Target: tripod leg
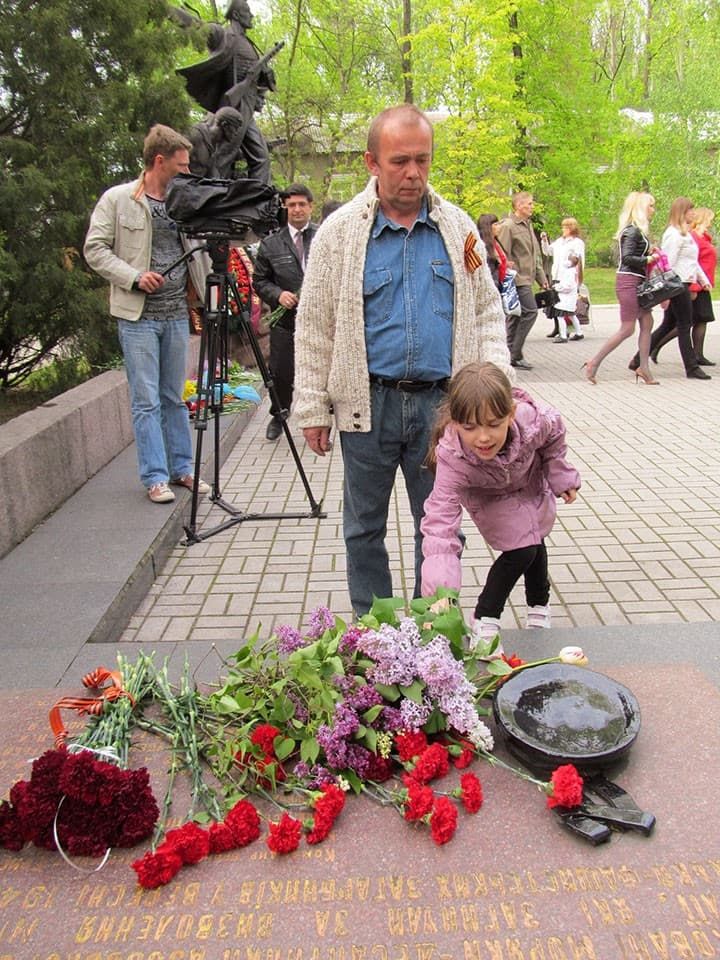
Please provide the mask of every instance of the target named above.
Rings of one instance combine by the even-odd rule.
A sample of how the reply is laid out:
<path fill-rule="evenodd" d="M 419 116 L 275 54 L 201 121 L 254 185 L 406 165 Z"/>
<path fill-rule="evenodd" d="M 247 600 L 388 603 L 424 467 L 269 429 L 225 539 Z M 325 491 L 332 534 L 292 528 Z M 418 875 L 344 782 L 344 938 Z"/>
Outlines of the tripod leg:
<path fill-rule="evenodd" d="M 275 386 L 251 325 L 247 310 L 240 310 L 239 317 L 241 332 L 249 343 L 264 384 L 271 398 L 274 407 L 281 411 L 279 415 L 284 433 L 311 508 L 311 516 L 320 516 L 322 503 L 315 500 L 295 444 L 287 424 L 288 410 L 282 410 Z M 230 279 L 230 283 L 238 305 L 241 301 L 235 280 Z"/>

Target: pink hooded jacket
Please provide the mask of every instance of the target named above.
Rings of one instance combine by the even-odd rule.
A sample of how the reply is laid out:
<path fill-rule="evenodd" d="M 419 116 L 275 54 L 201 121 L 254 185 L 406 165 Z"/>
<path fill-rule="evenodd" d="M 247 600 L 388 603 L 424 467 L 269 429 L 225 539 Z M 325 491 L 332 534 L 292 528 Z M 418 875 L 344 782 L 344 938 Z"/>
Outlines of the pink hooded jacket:
<path fill-rule="evenodd" d="M 438 444 L 436 476 L 433 490 L 425 503 L 425 515 L 421 524 L 423 539 L 422 594 L 431 596 L 440 585 L 459 590 L 461 585 L 461 544 L 458 537 L 464 508 L 490 547 L 503 552 L 539 543 L 551 531 L 556 515 L 556 498 L 568 489 L 580 489 L 580 474 L 566 459 L 565 427 L 559 413 L 551 407 L 539 404 L 520 388 L 513 388 L 516 410 L 505 447 L 491 461 L 484 461 L 464 448 L 453 425 L 449 424 Z"/>

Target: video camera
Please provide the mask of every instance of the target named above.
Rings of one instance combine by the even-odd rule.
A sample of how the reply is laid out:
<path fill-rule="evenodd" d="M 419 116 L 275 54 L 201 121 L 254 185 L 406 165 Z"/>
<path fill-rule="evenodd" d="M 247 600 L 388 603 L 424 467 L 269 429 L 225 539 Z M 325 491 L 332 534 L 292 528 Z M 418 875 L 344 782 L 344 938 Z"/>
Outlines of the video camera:
<path fill-rule="evenodd" d="M 169 183 L 166 194 L 165 203 L 167 214 L 177 225 L 180 231 L 190 237 L 214 237 L 231 238 L 239 242 L 262 238 L 280 227 L 284 211 L 280 193 L 273 187 L 254 179 L 223 180 L 201 177 L 190 174 L 178 174 Z"/>

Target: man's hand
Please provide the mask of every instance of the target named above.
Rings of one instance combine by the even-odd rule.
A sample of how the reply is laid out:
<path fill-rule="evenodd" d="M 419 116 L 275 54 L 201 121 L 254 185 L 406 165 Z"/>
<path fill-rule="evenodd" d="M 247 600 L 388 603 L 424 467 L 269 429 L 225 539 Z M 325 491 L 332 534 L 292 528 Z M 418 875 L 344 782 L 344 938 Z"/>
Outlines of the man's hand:
<path fill-rule="evenodd" d="M 144 292 L 148 294 L 152 294 L 162 286 L 165 282 L 165 278 L 159 273 L 149 271 L 142 274 L 141 275 L 138 281 L 138 287 Z"/>
<path fill-rule="evenodd" d="M 283 291 L 278 298 L 279 304 L 287 309 L 294 309 L 298 304 L 299 300 L 297 294 L 289 291 Z"/>
<path fill-rule="evenodd" d="M 310 447 L 318 456 L 323 456 L 330 450 L 332 445 L 330 439 L 330 427 L 311 427 L 303 429 L 303 436 Z"/>

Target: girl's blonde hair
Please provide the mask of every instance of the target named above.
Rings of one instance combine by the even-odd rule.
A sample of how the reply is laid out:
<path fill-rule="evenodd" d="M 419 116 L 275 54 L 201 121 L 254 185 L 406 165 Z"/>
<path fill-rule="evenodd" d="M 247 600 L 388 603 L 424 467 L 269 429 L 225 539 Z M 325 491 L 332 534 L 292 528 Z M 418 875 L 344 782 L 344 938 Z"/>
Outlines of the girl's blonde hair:
<path fill-rule="evenodd" d="M 682 235 L 687 234 L 689 230 L 688 221 L 688 214 L 693 208 L 693 203 L 689 198 L 680 196 L 676 198 L 672 203 L 669 214 L 668 225 L 677 228 Z"/>
<path fill-rule="evenodd" d="M 511 383 L 505 373 L 492 362 L 476 363 L 467 364 L 451 379 L 446 397 L 438 409 L 436 420 L 432 432 L 426 465 L 434 470 L 436 463 L 436 451 L 437 445 L 450 421 L 463 424 L 481 423 L 484 417 L 501 419 L 510 415 L 514 408 Z"/>
<path fill-rule="evenodd" d="M 690 219 L 691 229 L 700 234 L 707 232 L 714 219 L 714 213 L 711 209 L 704 207 L 694 207 Z"/>
<path fill-rule="evenodd" d="M 649 231 L 649 219 L 647 214 L 648 206 L 654 202 L 654 196 L 644 191 L 633 191 L 626 198 L 618 220 L 618 229 L 614 239 L 619 240 L 624 229 L 630 225 L 636 226 L 643 234 L 647 235 Z"/>

